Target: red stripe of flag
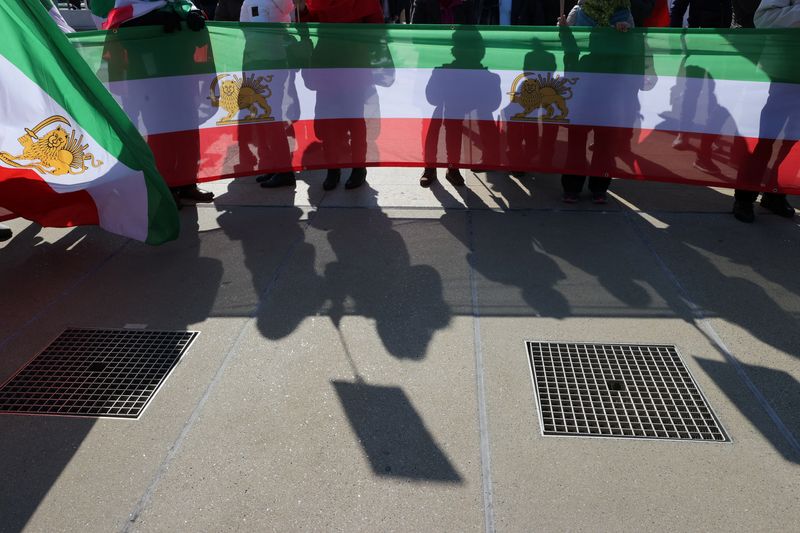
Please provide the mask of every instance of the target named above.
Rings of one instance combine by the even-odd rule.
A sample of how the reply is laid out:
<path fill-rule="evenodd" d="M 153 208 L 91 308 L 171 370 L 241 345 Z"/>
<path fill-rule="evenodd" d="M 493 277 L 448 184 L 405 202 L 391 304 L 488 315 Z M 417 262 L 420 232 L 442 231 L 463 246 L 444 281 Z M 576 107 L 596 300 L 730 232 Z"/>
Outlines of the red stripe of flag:
<path fill-rule="evenodd" d="M 91 195 L 85 190 L 67 193 L 57 193 L 33 170 L 0 167 L 0 207 L 10 210 L 16 215 L 33 221 L 43 226 L 58 227 L 70 227 L 80 225 L 99 225 L 97 208 Z"/>
<path fill-rule="evenodd" d="M 133 5 L 128 5 L 119 8 L 115 8 L 109 11 L 107 18 L 102 25 L 102 29 L 107 30 L 116 28 L 133 17 L 134 11 Z"/>

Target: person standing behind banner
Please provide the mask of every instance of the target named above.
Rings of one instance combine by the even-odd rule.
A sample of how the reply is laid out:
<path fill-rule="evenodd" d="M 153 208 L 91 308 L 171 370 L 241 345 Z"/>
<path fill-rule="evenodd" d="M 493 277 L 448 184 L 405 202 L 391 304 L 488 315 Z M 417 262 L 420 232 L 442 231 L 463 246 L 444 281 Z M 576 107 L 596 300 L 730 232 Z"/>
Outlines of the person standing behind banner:
<path fill-rule="evenodd" d="M 226 22 L 239 22 L 240 13 L 243 2 L 243 0 L 218 0 L 215 11 L 214 20 Z"/>
<path fill-rule="evenodd" d="M 672 0 L 670 15 L 670 26 L 676 28 L 683 27 L 683 22 L 687 9 L 689 10 L 688 19 L 688 28 L 730 28 L 732 19 L 732 14 L 733 10 L 731 0 Z"/>
<path fill-rule="evenodd" d="M 688 24 L 690 28 L 731 28 L 733 10 L 731 0 L 673 0 L 670 18 L 670 26 L 674 28 L 682 28 L 687 7 L 689 9 Z M 697 108 L 699 98 L 706 85 L 704 78 L 688 78 L 683 93 L 683 100 L 681 112 L 681 128 L 684 132 L 691 127 Z M 714 142 L 718 139 L 718 135 L 707 134 L 702 136 L 694 167 L 708 174 L 719 175 L 721 169 L 712 161 L 712 150 Z M 693 149 L 688 140 L 688 134 L 679 132 L 672 144 L 673 149 L 684 151 Z"/>
<path fill-rule="evenodd" d="M 239 22 L 290 23 L 295 21 L 297 12 L 305 8 L 305 0 L 243 0 L 240 7 Z M 291 187 L 296 186 L 296 177 L 294 171 L 286 171 L 277 173 L 269 173 L 257 177 L 256 181 L 264 188 Z M 290 124 L 286 138 L 273 139 L 269 146 L 259 145 L 259 152 L 266 154 L 271 152 L 276 156 L 291 160 L 291 152 L 288 141 L 288 137 L 293 130 Z M 280 36 L 267 36 L 263 46 L 269 49 L 266 53 L 278 62 L 285 61 L 287 44 Z M 276 89 L 286 97 L 288 88 L 284 87 L 283 91 Z M 283 64 L 281 70 L 286 70 L 287 65 Z M 291 79 L 293 84 L 294 75 L 290 75 Z"/>
<path fill-rule="evenodd" d="M 332 23 L 365 23 L 384 24 L 384 18 L 382 6 L 378 0 L 306 0 L 306 11 L 300 13 L 303 20 L 309 22 Z M 333 159 L 339 149 L 349 149 L 353 160 L 359 160 L 366 157 L 367 145 L 367 122 L 360 118 L 351 122 L 348 131 L 341 131 L 321 120 L 315 120 L 314 125 L 315 133 L 322 143 L 323 152 Z M 336 98 L 353 111 L 358 111 L 363 117 L 365 102 L 359 102 L 355 91 L 371 91 L 367 88 L 372 84 L 365 79 L 354 78 L 347 81 L 353 90 L 350 95 L 345 94 L 346 87 L 338 85 L 317 85 L 317 80 L 311 81 L 314 76 L 303 76 L 307 86 L 312 85 L 317 92 L 317 106 L 319 106 L 324 93 L 327 102 Z M 312 64 L 323 57 L 329 57 L 337 51 L 330 47 L 336 43 L 320 36 L 312 54 Z M 366 183 L 367 171 L 366 167 L 353 167 L 350 176 L 345 184 L 345 189 L 355 189 Z M 341 168 L 328 169 L 323 185 L 324 191 L 329 191 L 337 187 L 341 177 Z M 373 43 L 364 43 L 363 47 L 357 47 L 356 54 L 369 54 L 369 48 Z"/>
<path fill-rule="evenodd" d="M 472 0 L 414 0 L 412 7 L 411 24 L 474 24 L 474 11 Z M 428 188 L 438 180 L 436 167 L 425 167 L 419 182 L 421 187 Z M 458 168 L 448 168 L 445 176 L 448 181 L 455 186 L 462 186 L 466 183 Z"/>
<path fill-rule="evenodd" d="M 629 0 L 585 0 L 582 4 L 576 5 L 570 13 L 570 18 L 574 17 L 574 26 L 613 26 L 618 32 L 626 32 L 633 27 L 633 19 Z M 563 202 L 568 203 L 576 203 L 586 180 L 586 176 L 569 174 L 562 174 Z M 592 196 L 593 203 L 600 204 L 607 204 L 607 191 L 611 181 L 611 177 L 590 176 L 588 186 Z M 608 132 L 601 138 L 595 134 L 594 158 L 599 156 L 607 147 L 612 148 L 614 143 L 609 137 L 612 133 Z M 569 143 L 575 146 L 582 144 L 581 151 L 585 151 L 586 130 L 577 126 L 571 132 Z M 558 26 L 567 26 L 567 17 L 562 14 L 558 21 Z M 575 143 L 571 138 L 575 134 Z"/>
<path fill-rule="evenodd" d="M 183 22 L 192 32 L 200 32 L 205 30 L 206 15 L 198 9 L 190 0 L 180 0 L 161 7 L 144 11 L 144 14 L 130 18 L 119 24 L 118 27 L 161 26 L 165 33 L 173 33 L 181 30 Z M 180 209 L 184 205 L 192 205 L 198 203 L 211 203 L 215 195 L 209 191 L 201 190 L 196 183 L 175 186 L 170 186 L 176 206 Z M 121 56 L 115 58 L 116 68 L 128 69 L 126 50 L 119 50 Z M 159 169 L 165 177 L 170 175 L 171 167 L 183 163 L 178 161 L 170 161 L 166 167 L 160 164 Z M 143 122 L 149 122 L 156 116 L 149 109 L 145 108 L 138 111 L 148 117 Z M 195 149 L 199 146 L 199 141 L 195 135 L 193 143 Z M 133 5 L 145 5 L 149 2 L 139 1 Z M 95 18 L 96 24 L 104 24 L 101 19 Z M 161 57 L 162 60 L 167 57 L 170 50 L 166 50 L 167 55 Z M 199 153 L 193 150 L 197 156 L 199 161 Z"/>
<path fill-rule="evenodd" d="M 669 14 L 667 4 L 663 6 L 666 13 L 666 20 L 661 23 L 656 24 L 653 18 L 654 12 L 655 0 L 630 0 L 630 7 L 632 27 L 665 27 L 669 25 Z M 576 16 L 578 11 L 584 4 L 584 0 L 580 0 L 571 8 L 566 18 L 567 25 L 576 26 Z M 669 0 L 659 0 L 658 1 L 666 2 Z"/>
<path fill-rule="evenodd" d="M 293 23 L 296 10 L 295 1 L 299 3 L 304 0 L 243 0 L 241 8 L 239 21 L 245 22 L 286 23 Z M 296 7 L 301 10 L 304 6 L 304 2 Z"/>
<path fill-rule="evenodd" d="M 770 83 L 768 99 L 760 115 L 759 139 L 753 151 L 742 164 L 739 170 L 739 182 L 751 180 L 756 184 L 760 183 L 773 155 L 773 148 L 783 131 L 784 138 L 780 140 L 780 146 L 772 164 L 772 171 L 776 172 L 800 137 L 800 110 L 797 103 L 792 101 L 793 95 L 783 83 Z M 754 12 L 752 20 L 753 26 L 757 28 L 800 28 L 800 0 L 763 0 Z M 734 217 L 741 222 L 752 223 L 755 218 L 753 207 L 759 191 L 736 189 L 733 210 Z M 792 218 L 796 212 L 787 200 L 785 194 L 771 193 L 762 193 L 761 203 L 762 207 L 782 217 Z M 737 23 L 745 27 L 750 21 L 748 15 L 751 7 L 740 1 L 733 4 L 738 7 L 736 14 Z M 770 64 L 765 60 L 758 65 L 769 74 L 772 69 Z"/>

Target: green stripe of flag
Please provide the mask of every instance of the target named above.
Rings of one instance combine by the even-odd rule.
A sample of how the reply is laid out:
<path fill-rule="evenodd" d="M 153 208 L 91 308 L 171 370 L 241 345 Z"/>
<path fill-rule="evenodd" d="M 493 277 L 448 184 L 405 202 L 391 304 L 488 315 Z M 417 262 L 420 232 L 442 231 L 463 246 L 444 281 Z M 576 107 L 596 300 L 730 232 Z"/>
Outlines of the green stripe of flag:
<path fill-rule="evenodd" d="M 102 32 L 80 33 L 69 38 L 103 81 L 279 68 L 321 68 L 358 67 L 433 68 L 453 62 L 453 28 L 443 26 L 346 24 L 334 25 L 303 24 L 297 25 L 208 23 L 209 32 L 182 32 L 165 36 L 159 27 L 124 28 L 112 37 Z M 709 76 L 719 80 L 800 82 L 800 71 L 792 60 L 800 46 L 800 32 L 788 30 L 640 29 L 624 34 L 609 29 L 520 27 L 472 27 L 458 43 L 459 52 L 484 54 L 481 65 L 495 70 L 592 72 L 673 76 Z M 109 40 L 117 41 L 142 60 L 132 59 L 124 70 L 103 68 L 102 56 Z M 336 52 L 310 60 L 309 51 L 320 38 L 328 40 Z M 196 63 L 187 53 L 204 47 L 212 52 L 213 61 Z M 279 61 L 264 51 L 281 46 L 288 51 L 288 59 Z"/>

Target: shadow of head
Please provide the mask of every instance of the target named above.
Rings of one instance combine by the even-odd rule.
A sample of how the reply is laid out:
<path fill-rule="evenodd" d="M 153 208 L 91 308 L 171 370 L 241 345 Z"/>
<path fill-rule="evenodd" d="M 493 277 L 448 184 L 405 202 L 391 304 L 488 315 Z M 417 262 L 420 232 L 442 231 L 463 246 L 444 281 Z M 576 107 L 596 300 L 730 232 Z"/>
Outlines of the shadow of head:
<path fill-rule="evenodd" d="M 468 65 L 479 65 L 485 55 L 486 49 L 482 36 L 475 26 L 462 26 L 453 32 L 452 39 L 453 46 L 451 52 L 457 63 Z"/>

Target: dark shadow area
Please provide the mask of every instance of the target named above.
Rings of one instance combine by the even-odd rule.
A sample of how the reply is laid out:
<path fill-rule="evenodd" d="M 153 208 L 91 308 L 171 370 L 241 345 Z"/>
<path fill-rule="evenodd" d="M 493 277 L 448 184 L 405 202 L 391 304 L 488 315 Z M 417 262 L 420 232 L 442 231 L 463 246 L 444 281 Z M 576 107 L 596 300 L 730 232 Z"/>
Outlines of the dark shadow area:
<path fill-rule="evenodd" d="M 325 267 L 325 299 L 330 302 L 329 316 L 337 326 L 346 312 L 374 319 L 376 329 L 385 347 L 393 356 L 403 359 L 421 359 L 425 357 L 428 345 L 435 332 L 449 325 L 451 312 L 443 297 L 442 281 L 439 272 L 429 265 L 412 265 L 408 249 L 403 237 L 394 227 L 391 219 L 379 209 L 357 213 L 357 222 L 346 217 L 340 218 L 329 227 L 327 237 L 337 260 Z M 351 307 L 345 302 L 353 302 Z"/>
<path fill-rule="evenodd" d="M 754 400 L 753 395 L 736 374 L 736 369 L 728 362 L 716 361 L 695 357 L 695 361 L 722 390 L 728 398 L 737 408 L 786 460 L 795 464 L 800 463 L 800 457 L 777 427 L 770 419 L 762 406 Z M 800 385 L 794 377 L 782 371 L 755 365 L 750 365 L 740 362 L 744 370 L 764 394 L 766 399 L 791 433 L 796 437 L 800 432 L 800 415 L 797 410 L 797 397 Z"/>
<path fill-rule="evenodd" d="M 0 432 L 4 436 L 0 441 L 0 468 L 3 479 L 0 488 L 0 531 L 7 533 L 16 533 L 24 530 L 29 520 L 77 451 L 86 436 L 97 421 L 88 419 L 2 415 L 0 419 Z"/>
<path fill-rule="evenodd" d="M 84 226 L 71 229 L 62 237 L 54 242 L 47 242 L 41 235 L 42 227 L 31 222 L 22 231 L 16 232 L 11 240 L 5 243 L 0 252 L 2 256 L 2 275 L 0 279 L 0 292 L 5 302 L 17 302 L 12 306 L 0 306 L 0 323 L 2 327 L 0 334 L 0 355 L 7 341 L 20 333 L 20 329 L 32 313 L 39 313 L 41 308 L 50 305 L 72 289 L 78 279 L 125 245 L 127 239 L 107 232 L 98 227 Z M 0 357 L 0 372 L 4 369 Z"/>
<path fill-rule="evenodd" d="M 184 331 L 211 316 L 223 272 L 221 260 L 203 255 L 203 243 L 198 229 L 196 208 L 181 210 L 181 234 L 178 240 L 156 247 L 112 236 L 94 228 L 77 229 L 49 247 L 76 246 L 76 258 L 82 259 L 82 271 L 69 274 L 73 268 L 70 251 L 64 249 L 51 257 L 58 258 L 47 267 L 39 254 L 29 252 L 28 261 L 37 261 L 46 282 L 40 285 L 58 289 L 39 302 L 41 317 L 29 311 L 27 318 L 42 318 L 48 333 L 70 326 L 82 327 L 117 328 L 129 323 L 147 324 L 150 329 L 171 329 Z M 16 532 L 24 529 L 96 423 L 95 419 L 2 415 L 0 419 L 0 470 L 5 480 L 0 491 L 0 531 Z M 42 334 L 39 323 L 33 322 L 15 334 L 16 338 L 1 350 L 4 361 L 13 359 L 17 366 L 11 369 L 1 364 L 3 381 L 46 346 L 51 339 Z M 104 483 L 103 464 L 109 457 L 104 457 L 81 473 L 87 487 Z M 23 237 L 19 245 L 29 244 L 36 229 L 21 231 L 15 238 Z M 147 410 L 164 409 L 163 397 L 157 393 Z M 74 286 L 59 289 L 56 280 L 78 278 Z M 105 248 L 104 253 L 86 265 L 86 254 L 94 254 Z M 91 241 L 76 242 L 83 234 L 91 236 Z M 30 272 L 14 281 L 19 286 L 22 279 L 31 279 Z M 126 509 L 117 511 L 121 517 L 128 513 Z M 130 426 L 119 431 L 133 431 Z M 193 357 L 190 349 L 185 358 Z M 100 245 L 107 239 L 108 246 Z"/>
<path fill-rule="evenodd" d="M 256 209 L 240 206 L 226 209 L 218 215 L 217 221 L 227 238 L 242 248 L 231 258 L 244 264 L 232 264 L 227 267 L 229 283 L 225 288 L 226 299 L 217 301 L 214 316 L 255 316 L 259 330 L 267 339 L 280 339 L 292 333 L 302 320 L 317 313 L 323 301 L 324 290 L 321 276 L 316 273 L 316 250 L 313 244 L 305 241 L 306 236 L 302 210 L 295 207 L 275 208 L 268 220 L 264 220 L 261 208 Z M 231 187 L 252 187 L 258 194 L 273 194 L 244 179 L 232 182 Z M 297 290 L 287 285 L 286 277 L 300 280 L 303 290 Z M 288 291 L 294 296 L 287 298 L 282 298 L 283 291 Z M 273 307 L 273 303 L 276 299 L 282 303 L 279 308 Z"/>
<path fill-rule="evenodd" d="M 742 327 L 760 341 L 788 354 L 800 355 L 800 334 L 798 328 L 798 316 L 785 308 L 786 303 L 777 302 L 762 284 L 746 278 L 740 268 L 750 269 L 761 278 L 791 297 L 800 297 L 800 284 L 790 269 L 784 267 L 800 260 L 797 246 L 785 247 L 786 242 L 797 242 L 797 227 L 770 215 L 764 216 L 770 216 L 772 224 L 767 227 L 742 226 L 731 218 L 710 221 L 702 228 L 679 223 L 672 224 L 654 236 L 658 252 L 668 258 L 667 263 L 699 305 L 710 314 Z M 782 263 L 774 260 L 779 249 Z M 732 269 L 742 274 L 728 274 Z M 736 230 L 728 230 L 733 223 Z"/>
<path fill-rule="evenodd" d="M 370 385 L 360 382 L 332 381 L 333 385 L 348 418 L 350 424 L 369 461 L 373 471 L 378 476 L 455 483 L 462 483 L 462 478 L 435 441 L 407 396 L 400 387 Z"/>
<path fill-rule="evenodd" d="M 498 231 L 492 240 L 491 252 L 485 254 L 475 251 L 477 243 L 470 240 L 475 238 L 470 231 L 464 231 L 464 217 L 455 211 L 446 211 L 439 221 L 455 237 L 461 239 L 466 249 L 470 250 L 466 258 L 470 266 L 488 280 L 519 289 L 527 308 L 522 308 L 513 302 L 514 298 L 503 291 L 496 295 L 483 295 L 481 299 L 481 315 L 515 315 L 548 316 L 559 318 L 571 316 L 573 312 L 568 301 L 556 287 L 557 283 L 564 280 L 566 276 L 553 259 L 535 247 L 520 246 L 527 239 L 506 226 L 504 231 Z M 525 220 L 518 224 L 508 219 L 507 214 L 488 212 L 488 206 L 470 189 L 458 190 L 466 204 L 471 208 L 487 208 L 486 217 L 506 220 L 529 236 L 536 230 L 531 220 Z M 431 189 L 438 200 L 443 203 L 453 201 L 450 192 L 435 183 Z M 513 265 L 505 261 L 506 257 L 514 257 Z"/>

